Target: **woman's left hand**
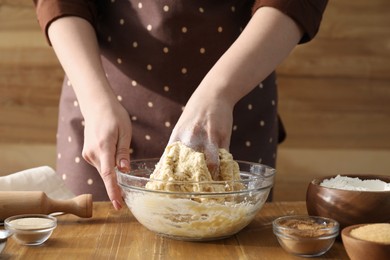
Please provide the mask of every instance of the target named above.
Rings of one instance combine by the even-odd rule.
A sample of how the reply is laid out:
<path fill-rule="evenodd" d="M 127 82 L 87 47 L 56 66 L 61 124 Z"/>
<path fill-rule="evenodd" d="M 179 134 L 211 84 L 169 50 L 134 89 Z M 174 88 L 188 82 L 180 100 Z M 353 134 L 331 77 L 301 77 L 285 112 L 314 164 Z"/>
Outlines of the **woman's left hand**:
<path fill-rule="evenodd" d="M 257 85 L 264 80 L 289 53 L 301 39 L 303 32 L 299 25 L 290 17 L 277 9 L 270 7 L 262 7 L 257 10 L 243 31 L 233 44 L 222 56 L 207 74 L 189 100 L 179 120 L 172 133 L 169 143 L 180 141 L 184 144 L 196 150 L 205 154 L 209 169 L 215 180 L 218 174 L 218 148 L 229 149 L 233 120 L 232 116 L 234 105 Z"/>
<path fill-rule="evenodd" d="M 197 90 L 189 100 L 170 137 L 169 144 L 178 141 L 182 142 L 185 145 L 199 152 L 204 153 L 207 165 L 213 179 L 216 180 L 219 173 L 219 148 L 229 149 L 232 127 L 233 118 L 232 113 L 234 107 L 221 97 L 215 97 Z"/>

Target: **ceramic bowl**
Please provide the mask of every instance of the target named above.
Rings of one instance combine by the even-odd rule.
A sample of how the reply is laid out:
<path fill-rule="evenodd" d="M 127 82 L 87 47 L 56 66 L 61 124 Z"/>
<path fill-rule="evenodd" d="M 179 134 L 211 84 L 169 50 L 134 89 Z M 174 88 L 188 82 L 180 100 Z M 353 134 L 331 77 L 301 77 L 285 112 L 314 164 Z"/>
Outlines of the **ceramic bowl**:
<path fill-rule="evenodd" d="M 281 247 L 288 252 L 295 255 L 303 257 L 314 257 L 322 255 L 330 249 L 339 233 L 339 224 L 334 220 L 327 218 L 314 216 L 296 215 L 290 215 L 277 218 L 273 222 L 273 232 L 276 236 Z"/>
<path fill-rule="evenodd" d="M 351 231 L 356 228 L 363 226 L 368 224 L 357 224 L 359 225 L 354 225 L 344 228 L 341 233 L 342 241 L 347 253 L 351 260 L 365 260 L 369 259 L 382 260 L 388 260 L 390 256 L 390 243 L 386 244 L 364 240 L 351 236 Z"/>
<path fill-rule="evenodd" d="M 57 226 L 57 222 L 56 218 L 49 215 L 37 214 L 24 214 L 10 217 L 4 220 L 4 227 L 12 233 L 12 238 L 22 245 L 27 245 L 31 246 L 35 245 L 39 245 L 48 240 L 56 226 Z"/>
<path fill-rule="evenodd" d="M 240 169 L 241 181 L 185 182 L 151 180 L 156 185 L 193 185 L 197 187 L 202 186 L 240 186 L 239 190 L 219 192 L 178 192 L 148 189 L 144 186 L 151 181 L 149 177 L 153 172 L 158 159 L 131 161 L 131 170 L 128 174 L 117 171 L 117 178 L 127 206 L 138 221 L 148 229 L 160 235 L 179 240 L 196 241 L 205 241 L 226 238 L 238 232 L 250 223 L 265 203 L 274 182 L 275 169 L 256 163 L 238 161 Z"/>
<path fill-rule="evenodd" d="M 323 180 L 336 177 L 336 175 L 332 176 L 328 176 L 312 180 L 308 186 L 306 197 L 306 206 L 309 215 L 312 215 L 326 217 L 334 219 L 340 223 L 340 228 L 363 223 L 369 223 L 386 222 L 390 221 L 390 191 L 365 191 L 345 190 L 320 186 Z M 378 179 L 388 183 L 390 183 L 390 176 L 378 175 L 342 175 L 355 178 L 356 177 L 362 180 Z"/>

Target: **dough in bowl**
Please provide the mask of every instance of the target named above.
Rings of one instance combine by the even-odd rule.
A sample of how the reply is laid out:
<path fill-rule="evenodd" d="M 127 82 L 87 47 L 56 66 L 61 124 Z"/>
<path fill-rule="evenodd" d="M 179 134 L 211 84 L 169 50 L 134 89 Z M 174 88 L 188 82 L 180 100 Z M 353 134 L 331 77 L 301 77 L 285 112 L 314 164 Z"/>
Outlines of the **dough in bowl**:
<path fill-rule="evenodd" d="M 177 192 L 222 192 L 242 189 L 242 185 L 236 181 L 240 181 L 240 172 L 238 164 L 233 160 L 233 156 L 225 149 L 219 149 L 219 158 L 220 162 L 218 179 L 215 181 L 226 181 L 225 185 L 217 185 L 210 182 L 214 181 L 207 167 L 205 155 L 190 148 L 180 142 L 176 142 L 167 146 L 164 153 L 150 177 L 150 181 L 147 183 L 146 188 L 156 190 L 161 190 Z"/>

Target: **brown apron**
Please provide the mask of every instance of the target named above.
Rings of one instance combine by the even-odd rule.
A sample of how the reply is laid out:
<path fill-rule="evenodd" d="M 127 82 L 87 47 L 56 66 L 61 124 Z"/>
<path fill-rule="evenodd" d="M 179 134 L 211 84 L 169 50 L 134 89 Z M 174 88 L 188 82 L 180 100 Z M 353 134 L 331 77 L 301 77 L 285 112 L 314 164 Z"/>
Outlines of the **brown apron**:
<path fill-rule="evenodd" d="M 98 20 L 96 26 L 104 67 L 109 81 L 118 99 L 128 112 L 132 121 L 133 131 L 131 146 L 131 159 L 160 157 L 172 131 L 188 99 L 209 70 L 239 35 L 249 19 L 253 1 L 234 0 L 206 1 L 181 0 L 177 1 L 149 1 L 103 0 L 98 2 Z M 257 86 L 234 107 L 234 122 L 230 150 L 235 159 L 262 163 L 274 167 L 278 140 L 277 94 L 274 73 Z M 70 189 L 77 194 L 92 193 L 94 200 L 108 200 L 105 189 L 97 170 L 82 159 L 84 124 L 77 100 L 70 83 L 66 78 L 62 89 L 57 140 L 57 171 Z"/>

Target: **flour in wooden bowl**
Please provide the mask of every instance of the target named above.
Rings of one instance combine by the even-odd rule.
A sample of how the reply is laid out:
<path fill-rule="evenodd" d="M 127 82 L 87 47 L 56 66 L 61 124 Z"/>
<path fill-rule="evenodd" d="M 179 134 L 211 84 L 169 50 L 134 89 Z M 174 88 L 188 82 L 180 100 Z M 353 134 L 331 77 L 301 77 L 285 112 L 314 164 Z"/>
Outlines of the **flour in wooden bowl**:
<path fill-rule="evenodd" d="M 390 191 L 390 184 L 378 179 L 369 179 L 363 180 L 357 177 L 352 177 L 337 175 L 336 177 L 328 179 L 323 180 L 320 185 L 325 187 L 345 190 L 364 191 Z"/>

